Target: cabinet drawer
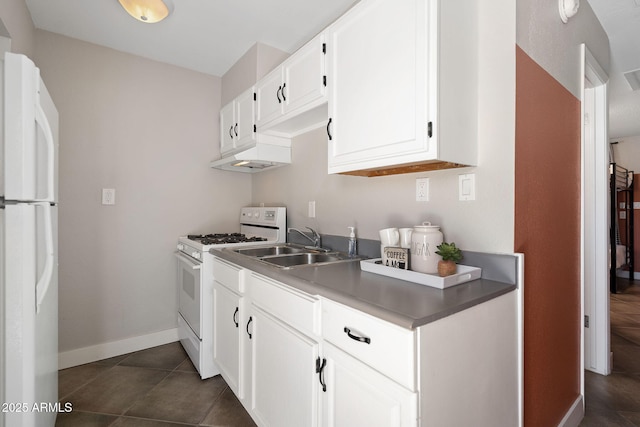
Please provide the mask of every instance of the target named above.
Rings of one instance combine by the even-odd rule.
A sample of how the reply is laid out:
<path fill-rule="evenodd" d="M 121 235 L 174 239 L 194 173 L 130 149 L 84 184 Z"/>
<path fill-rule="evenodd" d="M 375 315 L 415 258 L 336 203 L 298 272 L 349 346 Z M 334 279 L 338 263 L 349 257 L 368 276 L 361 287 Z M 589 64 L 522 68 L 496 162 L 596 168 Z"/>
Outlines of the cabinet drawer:
<path fill-rule="evenodd" d="M 260 307 L 280 320 L 307 334 L 316 335 L 320 335 L 320 323 L 319 319 L 320 309 L 320 301 L 316 298 L 292 288 L 275 280 L 253 273 L 252 272 L 248 278 L 247 288 L 247 292 L 254 304 Z"/>
<path fill-rule="evenodd" d="M 229 263 L 224 260 L 214 257 L 213 266 L 213 270 L 214 280 L 235 292 L 239 294 L 245 293 L 243 275 L 243 269 L 233 264 Z"/>
<path fill-rule="evenodd" d="M 415 390 L 416 357 L 415 332 L 392 324 L 356 310 L 326 299 L 322 299 L 322 330 L 323 338 L 368 365 L 391 378 L 411 390 Z"/>

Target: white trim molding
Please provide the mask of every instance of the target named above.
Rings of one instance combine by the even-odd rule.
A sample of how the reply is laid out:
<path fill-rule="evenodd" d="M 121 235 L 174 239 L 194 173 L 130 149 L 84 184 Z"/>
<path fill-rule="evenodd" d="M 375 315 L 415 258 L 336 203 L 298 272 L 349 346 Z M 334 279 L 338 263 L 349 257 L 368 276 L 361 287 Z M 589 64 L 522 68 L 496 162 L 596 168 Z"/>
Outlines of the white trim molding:
<path fill-rule="evenodd" d="M 558 425 L 558 427 L 577 427 L 580 423 L 584 417 L 584 400 L 583 395 L 580 395 L 575 401 Z"/>
<path fill-rule="evenodd" d="M 582 172 L 581 185 L 581 237 L 581 310 L 579 324 L 586 324 L 585 319 L 588 318 L 588 327 L 581 328 L 581 383 L 580 392 L 584 395 L 584 368 L 602 375 L 608 375 L 611 371 L 610 361 L 609 324 L 609 271 L 608 267 L 609 235 L 609 214 L 608 210 L 609 200 L 608 173 L 609 169 L 607 120 L 608 116 L 608 101 L 607 86 L 608 76 L 591 53 L 586 45 L 581 44 L 582 73 L 583 77 L 581 101 L 582 130 L 581 153 Z"/>
<path fill-rule="evenodd" d="M 178 329 L 174 328 L 142 336 L 134 337 L 122 340 L 100 344 L 59 353 L 59 369 L 63 369 L 129 353 L 173 342 L 179 341 Z"/>

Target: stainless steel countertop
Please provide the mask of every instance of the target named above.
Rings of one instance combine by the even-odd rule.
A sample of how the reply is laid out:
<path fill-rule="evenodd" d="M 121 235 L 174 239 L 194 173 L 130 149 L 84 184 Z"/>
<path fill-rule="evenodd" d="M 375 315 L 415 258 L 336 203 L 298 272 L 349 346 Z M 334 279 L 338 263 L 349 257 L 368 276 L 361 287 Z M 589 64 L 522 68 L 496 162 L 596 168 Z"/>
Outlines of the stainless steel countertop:
<path fill-rule="evenodd" d="M 286 284 L 309 294 L 324 297 L 359 310 L 407 329 L 414 329 L 515 290 L 517 285 L 482 278 L 442 290 L 360 270 L 360 262 L 348 262 L 317 266 L 307 266 L 286 270 L 271 266 L 228 249 L 212 249 L 210 253 L 220 258 Z"/>

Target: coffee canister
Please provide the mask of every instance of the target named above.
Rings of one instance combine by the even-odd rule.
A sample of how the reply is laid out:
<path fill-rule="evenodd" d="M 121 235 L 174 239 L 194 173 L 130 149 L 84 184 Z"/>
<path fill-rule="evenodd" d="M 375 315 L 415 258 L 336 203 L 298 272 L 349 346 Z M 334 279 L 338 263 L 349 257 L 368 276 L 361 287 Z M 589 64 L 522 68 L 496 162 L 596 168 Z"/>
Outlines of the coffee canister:
<path fill-rule="evenodd" d="M 422 225 L 413 226 L 413 231 L 411 237 L 410 260 L 411 270 L 432 274 L 437 273 L 437 263 L 442 259 L 441 256 L 436 254 L 437 246 L 443 242 L 443 235 L 440 231 L 440 227 L 433 225 L 429 222 L 423 222 Z"/>

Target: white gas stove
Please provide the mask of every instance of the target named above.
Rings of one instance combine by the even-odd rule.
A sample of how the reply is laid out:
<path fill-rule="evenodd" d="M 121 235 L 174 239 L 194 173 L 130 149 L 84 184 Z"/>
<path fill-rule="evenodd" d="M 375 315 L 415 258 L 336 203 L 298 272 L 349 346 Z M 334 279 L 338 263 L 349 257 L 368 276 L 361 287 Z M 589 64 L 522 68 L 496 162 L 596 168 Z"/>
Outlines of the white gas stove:
<path fill-rule="evenodd" d="M 209 254 L 209 249 L 244 246 L 254 246 L 258 244 L 286 243 L 286 207 L 244 207 L 240 213 L 240 233 L 215 233 L 180 237 L 177 245 L 179 305 L 178 316 L 178 326 L 181 342 L 193 363 L 203 379 L 217 375 L 219 371 L 213 360 L 213 255 Z"/>
<path fill-rule="evenodd" d="M 179 238 L 178 250 L 197 259 L 200 259 L 196 252 L 207 252 L 211 249 L 233 246 L 253 245 L 261 243 L 269 244 L 286 242 L 286 207 L 246 207 L 241 209 L 240 216 L 240 233 L 216 233 L 184 236 Z"/>

